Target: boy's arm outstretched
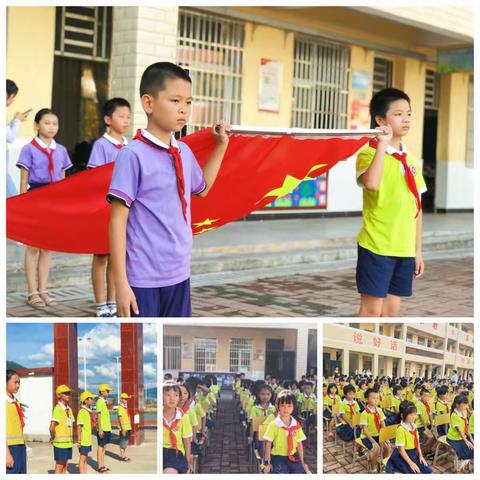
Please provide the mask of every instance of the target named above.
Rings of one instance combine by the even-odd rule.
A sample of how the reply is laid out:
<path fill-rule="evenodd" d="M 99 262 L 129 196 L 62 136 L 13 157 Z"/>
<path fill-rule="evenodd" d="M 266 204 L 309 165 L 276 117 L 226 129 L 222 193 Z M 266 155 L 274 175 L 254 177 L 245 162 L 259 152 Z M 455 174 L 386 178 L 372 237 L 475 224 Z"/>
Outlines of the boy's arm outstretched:
<path fill-rule="evenodd" d="M 222 120 L 221 122 L 215 123 L 212 127 L 212 132 L 217 145 L 214 151 L 203 169 L 203 173 L 206 184 L 206 189 L 197 195 L 201 197 L 205 197 L 214 183 L 216 178 L 224 156 L 228 146 L 229 140 L 228 136 L 226 132 L 230 129 L 230 125 Z"/>
<path fill-rule="evenodd" d="M 119 317 L 130 317 L 130 309 L 138 316 L 139 312 L 135 296 L 128 282 L 126 271 L 126 230 L 129 211 L 128 207 L 122 202 L 118 200 L 112 200 L 111 207 L 111 212 L 109 228 L 110 248 L 112 266 L 115 280 L 117 309 Z"/>

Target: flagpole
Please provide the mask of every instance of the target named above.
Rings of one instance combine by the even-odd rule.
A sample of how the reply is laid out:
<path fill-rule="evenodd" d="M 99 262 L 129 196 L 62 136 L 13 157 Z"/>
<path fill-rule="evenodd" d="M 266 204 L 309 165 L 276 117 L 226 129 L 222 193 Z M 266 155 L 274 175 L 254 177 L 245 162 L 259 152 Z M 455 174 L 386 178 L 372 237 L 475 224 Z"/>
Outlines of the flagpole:
<path fill-rule="evenodd" d="M 232 125 L 228 133 L 231 134 L 235 134 L 281 136 L 316 137 L 353 137 L 376 136 L 379 134 L 384 134 L 383 130 L 375 129 L 356 130 L 348 129 L 314 129 L 294 128 L 250 126 Z"/>

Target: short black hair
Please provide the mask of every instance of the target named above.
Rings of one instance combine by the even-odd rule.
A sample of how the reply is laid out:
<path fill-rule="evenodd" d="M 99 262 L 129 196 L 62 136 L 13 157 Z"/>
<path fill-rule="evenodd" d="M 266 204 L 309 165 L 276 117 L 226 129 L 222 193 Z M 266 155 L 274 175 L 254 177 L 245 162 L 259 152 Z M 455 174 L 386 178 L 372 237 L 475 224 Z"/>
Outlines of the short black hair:
<path fill-rule="evenodd" d="M 182 79 L 190 83 L 193 83 L 187 71 L 175 64 L 170 62 L 158 62 L 153 64 L 152 64 L 143 72 L 140 84 L 140 97 L 146 94 L 156 96 L 160 90 L 161 91 L 165 89 L 165 80 L 170 79 Z"/>
<path fill-rule="evenodd" d="M 343 389 L 344 396 L 345 396 L 350 392 L 354 392 L 356 391 L 354 386 L 350 384 L 347 384 Z"/>
<path fill-rule="evenodd" d="M 103 106 L 102 113 L 102 117 L 106 116 L 111 117 L 115 111 L 118 107 L 126 107 L 130 110 L 131 110 L 131 106 L 129 102 L 125 99 L 120 97 L 114 97 L 116 98 L 109 99 Z"/>
<path fill-rule="evenodd" d="M 402 386 L 400 385 L 395 385 L 393 388 L 393 395 L 397 395 L 398 392 L 403 390 Z"/>
<path fill-rule="evenodd" d="M 417 412 L 417 409 L 414 403 L 410 401 L 403 401 L 399 406 L 399 412 L 403 421 L 405 421 L 408 416 L 409 415 Z"/>
<path fill-rule="evenodd" d="M 14 96 L 16 96 L 18 92 L 18 87 L 15 82 L 9 79 L 7 79 L 6 82 L 6 93 L 7 97 Z"/>
<path fill-rule="evenodd" d="M 448 393 L 448 387 L 446 386 L 439 386 L 441 387 L 437 387 L 436 391 L 437 393 L 437 397 L 439 397 Z"/>
<path fill-rule="evenodd" d="M 377 127 L 378 125 L 375 119 L 376 116 L 385 117 L 391 103 L 398 100 L 406 100 L 410 105 L 411 103 L 410 97 L 406 93 L 401 90 L 393 88 L 386 88 L 376 93 L 372 98 L 369 106 L 371 121 L 371 128 Z"/>
<path fill-rule="evenodd" d="M 7 369 L 6 372 L 6 382 L 8 383 L 13 376 L 18 375 L 17 371 L 16 371 L 13 369 Z"/>
<path fill-rule="evenodd" d="M 364 396 L 365 400 L 367 400 L 373 392 L 374 393 L 378 393 L 378 391 L 373 388 L 370 388 L 365 391 Z"/>

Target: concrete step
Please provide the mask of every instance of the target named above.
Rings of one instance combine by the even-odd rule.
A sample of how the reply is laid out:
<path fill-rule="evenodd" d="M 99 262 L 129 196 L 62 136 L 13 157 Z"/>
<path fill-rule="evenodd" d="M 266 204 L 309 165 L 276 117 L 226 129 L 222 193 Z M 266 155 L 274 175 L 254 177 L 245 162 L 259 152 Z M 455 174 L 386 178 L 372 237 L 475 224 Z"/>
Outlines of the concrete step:
<path fill-rule="evenodd" d="M 275 243 L 261 243 L 261 244 L 198 248 L 194 249 L 192 257 L 192 277 L 202 276 L 202 285 L 206 282 L 209 274 L 249 271 L 259 271 L 291 266 L 317 265 L 319 269 L 323 265 L 330 265 L 333 270 L 337 261 L 340 268 L 342 263 L 356 258 L 357 250 L 355 238 L 347 238 Z M 50 288 L 90 285 L 91 255 L 74 255 L 55 253 L 53 256 L 49 282 Z M 456 251 L 469 252 L 473 256 L 473 234 L 469 232 L 458 232 L 449 234 L 432 234 L 424 236 L 424 255 L 433 252 L 451 252 Z M 25 280 L 22 261 L 9 261 L 7 268 L 7 292 L 16 292 L 25 290 Z"/>

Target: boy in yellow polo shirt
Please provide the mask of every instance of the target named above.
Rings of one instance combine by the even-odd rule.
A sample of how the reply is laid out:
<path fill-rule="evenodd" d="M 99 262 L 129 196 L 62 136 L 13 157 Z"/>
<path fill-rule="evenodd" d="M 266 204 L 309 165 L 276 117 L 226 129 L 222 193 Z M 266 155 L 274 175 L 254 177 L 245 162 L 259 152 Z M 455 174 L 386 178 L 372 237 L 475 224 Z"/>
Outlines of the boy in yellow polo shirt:
<path fill-rule="evenodd" d="M 23 431 L 25 424 L 23 411 L 18 400 L 15 397 L 20 388 L 20 377 L 16 371 L 10 369 L 6 371 L 6 438 L 7 442 L 6 455 L 6 474 L 27 474 L 27 463 L 26 446 Z"/>
<path fill-rule="evenodd" d="M 98 445 L 97 452 L 97 471 L 100 473 L 105 473 L 111 470 L 105 466 L 105 454 L 107 445 L 111 442 L 111 424 L 109 407 L 107 399 L 111 388 L 106 384 L 101 384 L 99 387 L 99 396 L 96 403 L 97 423 L 97 441 Z"/>
<path fill-rule="evenodd" d="M 411 114 L 410 99 L 406 93 L 389 87 L 375 94 L 370 103 L 370 113 L 373 127 L 379 127 L 383 132 L 357 155 L 356 171 L 358 184 L 363 188 L 363 226 L 358 236 L 357 289 L 361 296 L 359 317 L 399 316 L 400 310 L 401 298 L 411 296 L 413 279 L 421 276 L 425 270 L 422 254 L 422 225 L 421 194 L 427 190 L 422 174 L 420 163 L 406 148 L 401 139 L 409 132 Z"/>
<path fill-rule="evenodd" d="M 119 441 L 121 460 L 127 462 L 132 460 L 126 456 L 126 450 L 128 446 L 132 428 L 131 423 L 130 416 L 128 411 L 128 407 L 127 400 L 131 397 L 126 393 L 122 393 L 120 396 L 120 403 L 117 410 L 117 414 L 118 418 L 120 434 L 120 443 Z"/>
<path fill-rule="evenodd" d="M 369 388 L 365 393 L 366 406 L 360 417 L 360 425 L 362 432 L 360 438 L 362 442 L 370 452 L 370 462 L 371 470 L 374 472 L 381 453 L 381 448 L 384 447 L 384 457 L 388 457 L 390 454 L 390 446 L 389 442 L 384 442 L 381 446 L 379 437 L 381 428 L 385 428 L 385 416 L 381 408 L 378 407 L 379 401 L 379 393 Z"/>
<path fill-rule="evenodd" d="M 83 474 L 87 474 L 87 467 L 88 455 L 92 448 L 92 429 L 95 424 L 93 412 L 91 408 L 93 404 L 95 395 L 92 393 L 87 391 L 80 394 L 80 400 L 81 406 L 77 415 L 77 434 L 80 458 L 79 459 L 79 473 Z"/>
<path fill-rule="evenodd" d="M 56 390 L 58 401 L 57 405 L 54 407 L 50 424 L 50 443 L 52 443 L 54 448 L 55 470 L 55 474 L 66 474 L 68 461 L 72 458 L 73 438 L 73 424 L 75 420 L 73 413 L 69 405 L 71 390 L 67 385 L 59 385 Z"/>

